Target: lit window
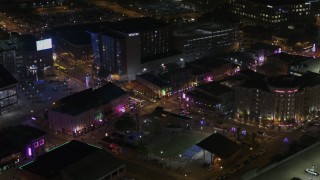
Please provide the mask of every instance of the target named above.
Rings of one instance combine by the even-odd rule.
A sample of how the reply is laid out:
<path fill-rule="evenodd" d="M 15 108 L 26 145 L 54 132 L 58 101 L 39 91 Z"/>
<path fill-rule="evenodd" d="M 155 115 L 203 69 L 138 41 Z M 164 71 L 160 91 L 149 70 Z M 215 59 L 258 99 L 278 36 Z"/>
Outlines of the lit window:
<path fill-rule="evenodd" d="M 38 142 L 34 142 L 34 146 L 36 149 L 39 145 L 39 143 Z"/>
<path fill-rule="evenodd" d="M 40 146 L 44 144 L 44 139 L 41 139 L 39 142 Z"/>

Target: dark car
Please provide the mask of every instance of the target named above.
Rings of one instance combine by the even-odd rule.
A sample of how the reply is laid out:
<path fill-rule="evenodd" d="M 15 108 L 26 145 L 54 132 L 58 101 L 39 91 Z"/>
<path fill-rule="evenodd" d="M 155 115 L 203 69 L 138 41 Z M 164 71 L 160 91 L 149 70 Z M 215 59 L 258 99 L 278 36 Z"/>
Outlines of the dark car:
<path fill-rule="evenodd" d="M 251 159 L 247 159 L 243 161 L 243 164 L 247 164 L 251 162 Z"/>
<path fill-rule="evenodd" d="M 228 174 L 224 174 L 226 175 L 219 176 L 217 179 L 217 180 L 228 179 L 230 175 Z"/>

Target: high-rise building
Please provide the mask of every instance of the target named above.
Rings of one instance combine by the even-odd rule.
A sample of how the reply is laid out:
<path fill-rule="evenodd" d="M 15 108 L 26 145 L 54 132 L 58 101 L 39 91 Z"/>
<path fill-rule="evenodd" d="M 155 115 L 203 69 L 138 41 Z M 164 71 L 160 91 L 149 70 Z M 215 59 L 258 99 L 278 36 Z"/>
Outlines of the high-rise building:
<path fill-rule="evenodd" d="M 170 25 L 164 22 L 147 17 L 145 18 L 139 18 L 127 19 L 122 21 L 110 23 L 105 23 L 95 30 L 90 31 L 92 42 L 94 60 L 96 72 L 101 75 L 111 75 L 120 76 L 121 79 L 134 79 L 136 74 L 141 73 L 141 65 L 159 59 L 169 56 L 172 52 L 172 30 Z"/>
<path fill-rule="evenodd" d="M 9 72 L 14 73 L 15 73 L 17 69 L 16 60 L 16 47 L 14 46 L 12 41 L 8 40 L 1 40 L 0 43 L 0 64 L 2 64 Z"/>
<path fill-rule="evenodd" d="M 238 29 L 235 25 L 220 24 L 209 22 L 205 22 L 201 23 L 197 23 L 183 27 L 182 27 L 174 32 L 175 44 L 176 48 L 183 52 L 184 60 L 188 62 L 205 57 L 212 55 L 225 49 L 229 49 L 235 46 L 237 41 Z"/>
<path fill-rule="evenodd" d="M 0 115 L 9 112 L 18 102 L 17 94 L 16 90 L 16 86 L 18 83 L 18 81 L 12 76 L 10 72 L 7 71 L 4 67 L 0 65 Z"/>

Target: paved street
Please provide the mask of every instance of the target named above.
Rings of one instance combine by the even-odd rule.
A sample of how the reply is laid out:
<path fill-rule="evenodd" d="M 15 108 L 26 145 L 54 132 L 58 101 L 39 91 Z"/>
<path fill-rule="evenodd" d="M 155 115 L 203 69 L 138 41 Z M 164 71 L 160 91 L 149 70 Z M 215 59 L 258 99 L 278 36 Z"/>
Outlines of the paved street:
<path fill-rule="evenodd" d="M 314 180 L 320 179 L 320 177 L 318 176 L 313 176 L 305 172 L 306 167 L 307 168 L 311 168 L 313 164 L 315 166 L 315 170 L 316 172 L 320 172 L 320 154 L 319 156 L 320 148 L 320 144 L 319 144 L 308 150 L 281 164 L 253 179 L 256 180 L 270 180 L 270 176 L 273 179 L 284 179 L 282 180 L 288 179 L 288 180 L 294 177 L 297 177 L 302 179 L 305 180 L 313 179 Z"/>

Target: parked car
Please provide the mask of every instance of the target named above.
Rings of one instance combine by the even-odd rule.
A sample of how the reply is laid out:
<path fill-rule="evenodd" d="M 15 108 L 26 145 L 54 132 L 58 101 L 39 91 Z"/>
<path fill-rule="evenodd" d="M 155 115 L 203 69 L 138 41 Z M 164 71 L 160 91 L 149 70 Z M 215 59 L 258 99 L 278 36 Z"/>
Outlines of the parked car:
<path fill-rule="evenodd" d="M 217 179 L 217 180 L 228 179 L 230 175 L 228 174 L 224 174 L 226 175 L 219 176 Z"/>
<path fill-rule="evenodd" d="M 319 176 L 319 173 L 314 171 L 313 169 L 305 169 L 305 173 L 306 171 L 307 173 L 315 176 Z"/>

